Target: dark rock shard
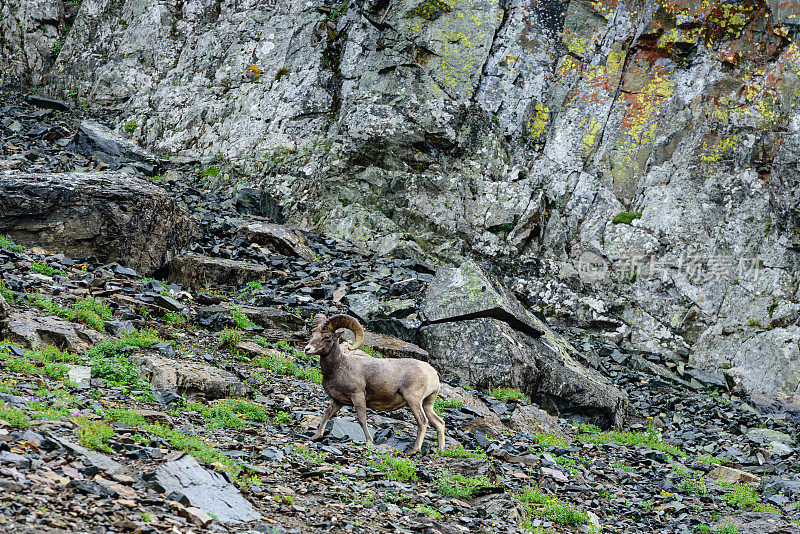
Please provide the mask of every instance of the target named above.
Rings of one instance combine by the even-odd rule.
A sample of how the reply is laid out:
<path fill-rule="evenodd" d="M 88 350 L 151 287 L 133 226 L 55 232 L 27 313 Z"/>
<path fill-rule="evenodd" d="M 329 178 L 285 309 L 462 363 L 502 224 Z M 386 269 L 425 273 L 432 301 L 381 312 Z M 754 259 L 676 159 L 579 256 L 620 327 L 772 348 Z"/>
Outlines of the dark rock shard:
<path fill-rule="evenodd" d="M 115 171 L 127 164 L 150 175 L 154 174 L 158 159 L 151 153 L 140 147 L 131 141 L 117 134 L 107 127 L 92 121 L 82 121 L 75 136 L 67 146 L 67 150 L 89 157 L 93 156 L 108 166 L 109 170 Z"/>

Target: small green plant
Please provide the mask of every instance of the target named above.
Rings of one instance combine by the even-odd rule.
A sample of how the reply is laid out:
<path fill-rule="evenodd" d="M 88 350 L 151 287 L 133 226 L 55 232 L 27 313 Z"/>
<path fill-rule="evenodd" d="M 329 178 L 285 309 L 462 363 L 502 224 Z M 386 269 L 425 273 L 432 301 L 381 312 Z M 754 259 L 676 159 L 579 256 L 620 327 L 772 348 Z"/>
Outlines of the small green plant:
<path fill-rule="evenodd" d="M 30 426 L 30 420 L 23 410 L 10 407 L 5 404 L 0 404 L 0 420 L 4 421 L 13 427 L 18 428 L 26 428 Z"/>
<path fill-rule="evenodd" d="M 0 296 L 9 303 L 13 303 L 15 299 L 13 293 L 3 280 L 0 280 Z"/>
<path fill-rule="evenodd" d="M 418 504 L 416 508 L 421 512 L 426 515 L 433 518 L 438 520 L 442 519 L 442 515 L 439 511 L 434 508 L 427 505 L 422 504 Z"/>
<path fill-rule="evenodd" d="M 0 248 L 8 250 L 12 252 L 18 253 L 22 253 L 26 250 L 24 246 L 20 245 L 14 243 L 9 236 L 5 235 L 0 235 Z"/>
<path fill-rule="evenodd" d="M 409 458 L 400 458 L 385 454 L 378 454 L 369 460 L 369 465 L 377 469 L 386 474 L 389 479 L 401 482 L 417 481 L 416 466 L 415 461 Z"/>
<path fill-rule="evenodd" d="M 361 350 L 369 355 L 374 358 L 378 358 L 381 359 L 385 357 L 379 352 L 373 348 L 365 345 L 362 345 L 360 348 Z"/>
<path fill-rule="evenodd" d="M 243 340 L 243 334 L 240 330 L 228 328 L 219 333 L 218 337 L 220 342 L 225 345 L 233 347 L 239 343 Z"/>
<path fill-rule="evenodd" d="M 272 497 L 275 502 L 286 505 L 291 505 L 295 502 L 294 498 L 290 495 L 284 494 L 276 495 Z"/>
<path fill-rule="evenodd" d="M 203 418 L 207 427 L 211 429 L 220 428 L 227 428 L 240 429 L 245 427 L 245 421 L 252 421 L 265 422 L 269 420 L 268 412 L 265 408 L 255 403 L 243 399 L 231 398 L 218 401 L 210 405 L 194 402 L 186 405 L 186 411 L 197 411 Z"/>
<path fill-rule="evenodd" d="M 63 270 L 56 269 L 45 263 L 36 261 L 31 265 L 30 270 L 33 272 L 47 276 L 53 276 L 55 275 L 66 276 L 66 274 Z"/>
<path fill-rule="evenodd" d="M 231 317 L 234 322 L 239 329 L 245 329 L 254 327 L 255 325 L 241 310 L 241 308 L 233 308 L 231 311 Z"/>
<path fill-rule="evenodd" d="M 536 441 L 541 445 L 545 447 L 551 447 L 566 448 L 568 445 L 567 441 L 562 437 L 554 433 L 537 433 L 532 435 L 532 438 Z"/>
<path fill-rule="evenodd" d="M 437 454 L 441 457 L 456 458 L 469 458 L 483 460 L 487 460 L 487 456 L 485 451 L 480 449 L 474 450 L 465 449 L 463 445 L 459 444 L 455 446 L 447 448 Z"/>
<path fill-rule="evenodd" d="M 490 396 L 504 401 L 513 400 L 521 401 L 525 403 L 531 403 L 531 400 L 529 396 L 514 388 L 493 388 L 486 393 Z"/>
<path fill-rule="evenodd" d="M 88 448 L 102 451 L 112 453 L 114 452 L 108 444 L 108 442 L 114 434 L 113 429 L 105 423 L 101 422 L 93 422 L 84 417 L 77 417 L 72 420 L 79 426 L 76 432 L 80 444 Z"/>
<path fill-rule="evenodd" d="M 739 531 L 735 524 L 732 520 L 729 520 L 724 523 L 716 527 L 715 533 L 720 534 L 739 534 Z"/>
<path fill-rule="evenodd" d="M 761 326 L 760 322 L 756 319 L 751 317 L 751 318 L 748 319 L 748 325 L 751 327 L 757 328 L 761 328 Z"/>
<path fill-rule="evenodd" d="M 275 373 L 283 375 L 293 376 L 316 383 L 321 383 L 322 379 L 321 370 L 317 367 L 305 367 L 298 365 L 295 359 L 291 355 L 283 354 L 268 353 L 268 354 L 256 357 L 251 362 L 253 366 L 265 368 Z"/>
<path fill-rule="evenodd" d="M 694 495 L 702 496 L 707 494 L 708 492 L 705 482 L 699 479 L 686 478 L 681 481 L 679 487 L 687 493 Z"/>
<path fill-rule="evenodd" d="M 278 424 L 286 426 L 291 423 L 291 418 L 289 414 L 283 411 L 278 411 L 275 415 L 275 419 Z"/>
<path fill-rule="evenodd" d="M 123 126 L 123 130 L 128 133 L 132 133 L 135 132 L 138 126 L 137 122 L 134 120 L 130 120 L 126 122 L 125 122 Z"/>
<path fill-rule="evenodd" d="M 143 427 L 147 424 L 145 418 L 139 413 L 129 409 L 119 408 L 112 408 L 105 411 L 104 418 L 107 421 L 115 421 L 135 427 Z"/>
<path fill-rule="evenodd" d="M 667 453 L 674 456 L 687 457 L 687 453 L 678 447 L 668 444 L 662 442 L 655 428 L 651 426 L 646 432 L 611 431 L 588 434 L 578 434 L 578 440 L 584 443 L 593 443 L 597 444 L 610 443 L 615 443 L 619 445 L 637 446 Z"/>
<path fill-rule="evenodd" d="M 155 519 L 154 518 L 153 514 L 149 512 L 140 512 L 140 516 L 143 522 L 151 522 Z"/>
<path fill-rule="evenodd" d="M 308 444 L 300 444 L 302 445 L 293 444 L 292 446 L 293 454 L 297 457 L 302 458 L 313 463 L 320 463 L 324 462 L 326 457 L 324 453 L 319 452 L 311 450 Z"/>
<path fill-rule="evenodd" d="M 589 519 L 586 513 L 571 505 L 563 502 L 554 496 L 549 495 L 537 488 L 527 488 L 513 496 L 521 502 L 528 513 L 537 517 L 541 517 L 558 524 L 567 525 L 577 525 L 590 523 Z"/>
<path fill-rule="evenodd" d="M 709 525 L 705 524 L 700 524 L 695 527 L 694 532 L 701 533 L 708 533 L 712 532 L 712 528 Z"/>
<path fill-rule="evenodd" d="M 64 38 L 58 38 L 53 44 L 50 49 L 49 54 L 52 59 L 56 59 L 59 55 L 62 49 L 64 42 Z"/>
<path fill-rule="evenodd" d="M 463 403 L 459 401 L 455 400 L 445 400 L 441 398 L 437 397 L 434 402 L 434 410 L 437 414 L 442 415 L 444 414 L 445 410 L 452 409 L 458 409 L 462 407 Z"/>
<path fill-rule="evenodd" d="M 632 467 L 624 464 L 618 461 L 614 461 L 613 463 L 612 461 L 612 467 L 628 472 L 633 472 L 636 470 Z"/>
<path fill-rule="evenodd" d="M 759 495 L 756 487 L 739 484 L 726 484 L 723 483 L 719 485 L 727 488 L 727 493 L 722 497 L 730 506 L 742 508 L 755 505 L 759 499 Z"/>
<path fill-rule="evenodd" d="M 200 176 L 205 178 L 212 177 L 217 177 L 220 173 L 220 168 L 216 167 L 211 167 L 204 169 L 200 174 Z"/>
<path fill-rule="evenodd" d="M 480 488 L 490 486 L 491 482 L 487 477 L 483 476 L 469 477 L 456 472 L 445 471 L 441 473 L 437 483 L 437 488 L 440 494 L 445 497 L 452 497 L 460 499 L 466 499 L 470 498 L 477 493 Z"/>
<path fill-rule="evenodd" d="M 281 79 L 282 77 L 287 76 L 291 73 L 290 72 L 288 68 L 284 66 L 280 68 L 276 71 L 275 78 L 276 81 Z"/>
<path fill-rule="evenodd" d="M 92 377 L 104 379 L 111 387 L 123 387 L 149 391 L 149 382 L 139 376 L 137 366 L 128 359 L 126 351 L 132 349 L 145 348 L 163 341 L 154 330 L 133 330 L 125 333 L 117 341 L 104 341 L 87 350 L 85 354 L 92 361 Z"/>
<path fill-rule="evenodd" d="M 633 220 L 638 219 L 642 217 L 642 213 L 630 212 L 622 212 L 612 219 L 612 224 L 631 224 Z"/>
<path fill-rule="evenodd" d="M 187 320 L 185 316 L 181 313 L 177 312 L 166 312 L 164 316 L 164 320 L 168 323 L 173 325 L 177 327 L 181 327 L 187 324 Z"/>
<path fill-rule="evenodd" d="M 708 464 L 721 465 L 730 461 L 730 458 L 725 456 L 716 457 L 716 456 L 699 455 L 694 459 L 698 462 Z"/>

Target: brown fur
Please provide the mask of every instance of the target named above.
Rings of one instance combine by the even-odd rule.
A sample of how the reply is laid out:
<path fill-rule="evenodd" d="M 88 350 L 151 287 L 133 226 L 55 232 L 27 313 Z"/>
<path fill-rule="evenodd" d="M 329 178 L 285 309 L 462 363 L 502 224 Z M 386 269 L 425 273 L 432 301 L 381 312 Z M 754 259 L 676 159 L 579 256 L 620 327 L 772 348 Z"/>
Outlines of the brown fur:
<path fill-rule="evenodd" d="M 442 451 L 444 447 L 444 422 L 432 409 L 440 388 L 439 373 L 426 362 L 409 358 L 397 359 L 380 359 L 343 352 L 340 345 L 341 335 L 334 331 L 347 322 L 347 329 L 362 328 L 354 318 L 336 315 L 329 320 L 320 314 L 314 319 L 311 339 L 305 348 L 306 354 L 319 354 L 323 378 L 322 385 L 331 400 L 318 429 L 312 439 L 320 439 L 328 422 L 342 406 L 353 406 L 369 444 L 373 442 L 367 427 L 366 407 L 382 411 L 393 411 L 408 405 L 418 425 L 417 437 L 411 455 L 419 451 L 429 422 L 436 428 L 438 450 Z M 358 340 L 360 332 L 354 332 Z"/>

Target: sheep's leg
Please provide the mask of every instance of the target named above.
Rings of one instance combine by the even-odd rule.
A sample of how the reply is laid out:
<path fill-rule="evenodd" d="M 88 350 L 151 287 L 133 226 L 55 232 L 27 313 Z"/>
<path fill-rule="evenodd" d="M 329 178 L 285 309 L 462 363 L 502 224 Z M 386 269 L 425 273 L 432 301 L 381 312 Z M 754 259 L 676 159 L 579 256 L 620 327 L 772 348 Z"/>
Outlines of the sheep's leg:
<path fill-rule="evenodd" d="M 316 432 L 311 439 L 314 440 L 321 438 L 329 421 L 340 409 L 343 406 L 334 400 L 331 401 L 323 415 L 322 419 L 318 428 Z"/>
<path fill-rule="evenodd" d="M 424 439 L 428 424 L 428 420 L 425 414 L 420 401 L 411 400 L 406 397 L 406 401 L 417 423 L 418 429 L 415 445 L 410 453 L 412 455 L 420 451 Z"/>
<path fill-rule="evenodd" d="M 438 452 L 442 452 L 444 450 L 445 438 L 445 426 L 444 422 L 438 414 L 436 414 L 433 408 L 435 399 L 437 395 L 435 394 L 430 394 L 423 402 L 423 409 L 429 421 L 432 423 L 436 430 L 437 434 L 437 448 Z"/>
<path fill-rule="evenodd" d="M 368 428 L 366 414 L 366 402 L 364 397 L 360 397 L 352 396 L 351 398 L 356 415 L 358 420 L 361 425 L 365 435 L 367 445 L 371 447 L 373 444 L 373 440 Z"/>

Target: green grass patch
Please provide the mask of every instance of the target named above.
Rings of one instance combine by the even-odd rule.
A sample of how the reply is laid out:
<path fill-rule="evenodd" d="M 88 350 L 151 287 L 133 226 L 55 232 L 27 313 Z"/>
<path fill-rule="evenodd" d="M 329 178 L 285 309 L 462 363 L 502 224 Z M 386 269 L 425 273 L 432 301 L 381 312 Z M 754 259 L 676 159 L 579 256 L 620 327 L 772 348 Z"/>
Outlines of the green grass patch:
<path fill-rule="evenodd" d="M 254 358 L 251 362 L 253 366 L 267 369 L 277 374 L 293 376 L 319 384 L 322 382 L 322 376 L 319 367 L 305 367 L 298 365 L 295 359 L 291 355 L 283 353 L 279 354 L 272 353 Z"/>
<path fill-rule="evenodd" d="M 121 423 L 136 427 L 143 427 L 147 424 L 145 418 L 139 413 L 129 409 L 119 408 L 112 408 L 104 411 L 104 419 L 108 421 L 120 422 Z"/>
<path fill-rule="evenodd" d="M 126 122 L 125 122 L 123 126 L 123 130 L 128 133 L 132 133 L 135 132 L 138 126 L 137 122 L 134 120 L 130 120 Z"/>
<path fill-rule="evenodd" d="M 386 474 L 387 478 L 394 481 L 403 482 L 416 481 L 418 477 L 416 473 L 416 462 L 409 458 L 401 458 L 385 454 L 377 454 L 369 460 L 369 465 L 377 469 Z"/>
<path fill-rule="evenodd" d="M 714 465 L 722 465 L 730 461 L 730 458 L 725 456 L 715 457 L 717 456 L 698 455 L 695 459 L 695 461 L 702 463 Z"/>
<path fill-rule="evenodd" d="M 210 167 L 205 169 L 200 173 L 201 177 L 217 177 L 220 173 L 220 168 L 216 167 Z"/>
<path fill-rule="evenodd" d="M 442 515 L 439 511 L 432 507 L 427 505 L 422 504 L 418 504 L 415 508 L 422 513 L 437 520 L 442 520 Z"/>
<path fill-rule="evenodd" d="M 713 531 L 718 534 L 739 534 L 740 532 L 733 521 L 730 520 L 716 527 L 717 528 Z"/>
<path fill-rule="evenodd" d="M 223 344 L 228 346 L 233 347 L 239 343 L 243 340 L 243 334 L 240 330 L 236 329 L 227 328 L 218 334 L 219 341 Z"/>
<path fill-rule="evenodd" d="M 86 351 L 86 356 L 92 361 L 92 377 L 104 379 L 111 387 L 123 387 L 138 390 L 149 391 L 150 387 L 149 382 L 139 376 L 137 366 L 130 361 L 124 349 L 128 347 L 135 349 L 147 348 L 152 345 L 163 341 L 154 330 L 133 330 L 127 332 L 116 341 L 103 341 Z"/>
<path fill-rule="evenodd" d="M 642 213 L 632 212 L 622 212 L 612 219 L 612 224 L 631 224 L 633 220 L 638 219 L 642 217 Z"/>
<path fill-rule="evenodd" d="M 84 417 L 77 417 L 72 420 L 78 425 L 76 433 L 80 444 L 88 448 L 102 451 L 110 453 L 114 452 L 108 444 L 108 441 L 113 437 L 114 433 L 113 429 L 107 424 L 103 422 L 91 421 Z"/>
<path fill-rule="evenodd" d="M 14 294 L 4 281 L 0 279 L 0 296 L 9 303 L 13 303 L 15 300 Z"/>
<path fill-rule="evenodd" d="M 281 425 L 288 426 L 291 422 L 291 416 L 287 413 L 283 411 L 278 411 L 275 415 L 275 419 L 276 423 Z"/>
<path fill-rule="evenodd" d="M 705 482 L 701 479 L 690 478 L 686 478 L 680 481 L 679 487 L 688 494 L 700 496 L 706 495 L 708 492 Z"/>
<path fill-rule="evenodd" d="M 0 248 L 8 250 L 12 252 L 18 253 L 22 253 L 26 250 L 24 246 L 17 244 L 7 235 L 0 235 Z"/>
<path fill-rule="evenodd" d="M 568 442 L 562 437 L 554 433 L 537 433 L 532 435 L 532 439 L 533 439 L 543 447 L 552 447 L 565 448 L 568 446 Z"/>
<path fill-rule="evenodd" d="M 211 429 L 222 428 L 242 429 L 246 426 L 246 421 L 252 421 L 265 422 L 269 420 L 269 415 L 265 408 L 255 403 L 242 399 L 231 398 L 218 401 L 210 405 L 194 402 L 186 405 L 186 410 L 198 412 L 203 418 L 207 427 Z"/>
<path fill-rule="evenodd" d="M 96 298 L 83 298 L 78 300 L 68 307 L 64 307 L 41 295 L 32 293 L 28 295 L 28 301 L 30 305 L 42 309 L 49 314 L 59 316 L 70 321 L 83 323 L 99 331 L 104 331 L 105 327 L 105 321 L 110 320 L 113 316 L 112 310 L 108 304 Z"/>
<path fill-rule="evenodd" d="M 725 502 L 734 507 L 741 508 L 749 507 L 755 505 L 759 500 L 759 494 L 757 488 L 753 486 L 749 486 L 741 484 L 735 484 L 719 483 L 720 486 L 726 488 L 726 492 L 723 498 Z"/>
<path fill-rule="evenodd" d="M 0 404 L 0 420 L 4 421 L 13 427 L 22 429 L 30 427 L 30 420 L 23 410 L 12 407 L 6 404 Z"/>
<path fill-rule="evenodd" d="M 589 524 L 590 522 L 587 514 L 575 506 L 562 502 L 556 496 L 549 495 L 537 488 L 526 488 L 519 492 L 513 496 L 522 503 L 526 511 L 533 516 L 546 519 L 555 523 L 563 525 L 574 525 Z M 529 519 L 523 525 L 530 525 Z"/>
<path fill-rule="evenodd" d="M 505 401 L 512 400 L 521 401 L 525 403 L 531 403 L 531 400 L 529 396 L 514 388 L 492 388 L 486 394 L 497 399 Z"/>
<path fill-rule="evenodd" d="M 30 270 L 35 273 L 41 274 L 47 276 L 53 276 L 55 275 L 66 276 L 66 274 L 63 270 L 56 269 L 45 263 L 36 261 L 31 264 Z"/>
<path fill-rule="evenodd" d="M 455 400 L 445 400 L 437 397 L 434 402 L 434 410 L 438 415 L 443 415 L 446 409 L 457 409 L 462 407 L 463 403 L 459 401 Z"/>
<path fill-rule="evenodd" d="M 293 454 L 297 457 L 304 459 L 313 463 L 320 463 L 324 462 L 326 458 L 326 454 L 310 449 L 309 444 L 293 444 L 292 447 Z"/>
<path fill-rule="evenodd" d="M 63 363 L 73 363 L 80 360 L 81 356 L 69 353 L 55 346 L 48 345 L 35 350 L 25 349 L 22 356 L 17 356 L 5 351 L 0 351 L 0 361 L 5 369 L 11 372 L 23 374 L 42 374 L 57 380 L 63 379 L 67 374 L 70 368 Z"/>
<path fill-rule="evenodd" d="M 231 310 L 231 317 L 234 322 L 239 329 L 245 329 L 254 327 L 255 325 L 241 310 L 240 308 L 235 308 Z"/>
<path fill-rule="evenodd" d="M 490 480 L 484 476 L 469 477 L 458 473 L 447 471 L 443 471 L 440 475 L 437 484 L 437 488 L 440 494 L 445 497 L 451 497 L 461 499 L 466 499 L 470 498 L 477 493 L 477 491 L 483 487 L 491 486 Z"/>
<path fill-rule="evenodd" d="M 178 312 L 166 312 L 163 318 L 168 323 L 174 325 L 172 326 L 181 327 L 187 324 L 187 319 L 182 313 Z"/>
<path fill-rule="evenodd" d="M 481 449 L 472 450 L 464 448 L 460 443 L 455 446 L 447 448 L 437 454 L 441 457 L 456 458 L 469 458 L 481 460 L 488 460 L 487 455 L 485 451 Z"/>
<path fill-rule="evenodd" d="M 623 445 L 641 447 L 659 451 L 675 456 L 682 457 L 687 457 L 687 453 L 680 448 L 663 442 L 654 428 L 650 427 L 646 432 L 611 431 L 588 434 L 579 434 L 577 438 L 580 442 L 598 444 L 613 443 Z"/>

